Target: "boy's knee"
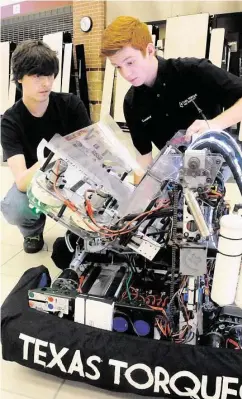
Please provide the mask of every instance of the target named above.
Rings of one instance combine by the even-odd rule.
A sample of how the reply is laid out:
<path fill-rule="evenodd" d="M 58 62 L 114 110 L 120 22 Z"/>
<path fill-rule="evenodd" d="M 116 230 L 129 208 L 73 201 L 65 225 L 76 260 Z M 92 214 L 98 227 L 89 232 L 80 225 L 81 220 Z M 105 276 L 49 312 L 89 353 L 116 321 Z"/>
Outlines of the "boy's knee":
<path fill-rule="evenodd" d="M 26 193 L 20 192 L 14 185 L 9 191 L 6 196 L 1 203 L 1 210 L 6 220 L 11 224 L 17 225 L 21 225 L 25 221 L 28 219 L 37 219 L 40 217 L 33 213 L 29 207 L 29 202 Z"/>

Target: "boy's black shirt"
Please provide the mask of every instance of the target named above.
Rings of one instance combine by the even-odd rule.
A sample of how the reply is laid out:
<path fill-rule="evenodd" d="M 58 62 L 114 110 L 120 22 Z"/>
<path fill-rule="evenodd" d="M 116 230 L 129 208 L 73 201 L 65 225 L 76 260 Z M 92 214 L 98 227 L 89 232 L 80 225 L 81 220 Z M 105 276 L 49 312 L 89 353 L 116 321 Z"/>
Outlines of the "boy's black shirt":
<path fill-rule="evenodd" d="M 34 117 L 28 110 L 21 99 L 15 103 L 12 107 L 5 112 L 2 118 L 1 125 L 1 142 L 3 150 L 3 161 L 15 155 L 21 154 L 25 155 L 26 165 L 29 169 L 37 160 L 37 149 L 38 145 L 43 138 L 48 141 L 57 133 L 64 136 L 79 129 L 83 128 L 91 124 L 85 107 L 82 101 L 76 96 L 72 94 L 51 92 L 47 109 L 45 113 L 42 117 Z"/>
<path fill-rule="evenodd" d="M 137 87 L 131 87 L 127 93 L 124 100 L 124 115 L 131 134 L 134 145 L 142 155 L 149 153 L 152 149 L 152 141 L 160 150 L 166 143 L 177 131 L 186 129 L 197 119 L 202 119 L 202 118 L 192 100 L 193 99 L 197 105 L 203 112 L 207 119 L 212 119 L 222 112 L 223 107 L 228 108 L 232 106 L 238 99 L 242 97 L 242 79 L 222 69 L 215 66 L 209 61 L 205 59 L 187 58 L 170 59 L 166 60 L 158 57 L 158 71 L 156 80 L 152 87 L 148 87 L 144 85 Z"/>

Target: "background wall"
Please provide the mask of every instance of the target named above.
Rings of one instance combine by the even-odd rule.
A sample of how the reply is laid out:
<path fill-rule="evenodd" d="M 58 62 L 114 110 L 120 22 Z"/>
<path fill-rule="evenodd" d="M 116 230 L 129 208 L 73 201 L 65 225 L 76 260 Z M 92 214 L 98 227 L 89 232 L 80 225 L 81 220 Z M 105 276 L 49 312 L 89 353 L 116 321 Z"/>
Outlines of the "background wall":
<path fill-rule="evenodd" d="M 121 1 L 105 0 L 82 0 L 70 1 L 66 0 L 58 1 L 29 1 L 1 0 L 1 18 L 6 23 L 10 23 L 12 18 L 16 21 L 16 26 L 20 27 L 18 19 L 21 15 L 35 14 L 44 10 L 54 10 L 50 12 L 58 11 L 59 7 L 67 6 L 72 7 L 73 13 L 73 44 L 85 44 L 85 51 L 89 96 L 91 117 L 94 122 L 99 120 L 103 85 L 104 70 L 105 60 L 100 57 L 101 37 L 104 28 L 116 17 L 122 15 L 131 15 L 137 17 L 146 22 L 164 20 L 172 16 L 185 15 L 207 12 L 211 15 L 216 14 L 242 12 L 242 1 L 147 1 L 133 1 L 125 0 Z M 80 29 L 80 21 L 81 17 L 86 15 L 91 16 L 93 23 L 93 27 L 91 31 L 87 33 L 83 33 Z M 20 3 L 20 12 L 16 15 L 13 14 L 13 4 Z M 160 31 L 160 38 L 164 37 L 165 32 L 165 28 L 161 26 Z M 70 30 L 66 23 L 65 27 Z"/>
<path fill-rule="evenodd" d="M 60 7 L 64 7 L 70 5 L 72 5 L 72 1 L 63 0 L 47 1 L 35 1 L 37 0 L 31 1 L 33 0 L 25 1 L 26 0 L 18 1 L 14 1 L 4 0 L 6 1 L 1 0 L 1 7 L 0 11 L 1 15 L 1 19 L 3 19 L 11 17 L 18 16 L 26 14 L 30 14 L 39 12 L 47 10 L 52 10 Z M 14 5 L 19 5 L 19 8 L 17 14 L 14 10 Z"/>
<path fill-rule="evenodd" d="M 101 40 L 101 36 L 105 26 L 105 1 L 85 1 L 82 0 L 78 1 L 73 1 L 73 44 L 84 44 L 87 73 L 88 87 L 91 117 L 93 122 L 95 122 L 99 120 L 101 106 L 104 72 L 104 59 L 100 57 Z M 80 21 L 82 16 L 91 16 L 93 23 L 92 31 L 85 33 L 80 30 Z"/>
<path fill-rule="evenodd" d="M 129 1 L 123 0 L 125 1 L 107 1 L 106 6 L 106 21 L 108 25 L 112 20 L 121 15 L 128 15 L 136 17 L 145 22 L 163 20 L 172 17 L 180 15 L 196 14 L 197 13 L 207 12 L 211 14 L 229 13 L 242 11 L 242 1 Z"/>

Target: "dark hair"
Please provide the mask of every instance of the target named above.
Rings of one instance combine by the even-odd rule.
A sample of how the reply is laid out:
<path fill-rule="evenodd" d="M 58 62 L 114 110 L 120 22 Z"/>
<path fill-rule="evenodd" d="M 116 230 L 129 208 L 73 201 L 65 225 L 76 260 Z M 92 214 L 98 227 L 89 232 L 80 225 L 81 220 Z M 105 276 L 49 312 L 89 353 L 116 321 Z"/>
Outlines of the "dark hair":
<path fill-rule="evenodd" d="M 57 57 L 56 52 L 51 49 L 48 45 L 43 42 L 39 40 L 26 40 L 18 45 L 14 51 L 12 57 L 12 67 L 13 81 L 16 83 L 17 87 L 21 89 L 21 85 L 19 84 L 18 80 L 23 78 L 25 74 L 26 75 L 30 76 L 35 74 L 39 75 L 50 76 L 54 74 L 55 78 L 59 71 L 59 61 Z"/>

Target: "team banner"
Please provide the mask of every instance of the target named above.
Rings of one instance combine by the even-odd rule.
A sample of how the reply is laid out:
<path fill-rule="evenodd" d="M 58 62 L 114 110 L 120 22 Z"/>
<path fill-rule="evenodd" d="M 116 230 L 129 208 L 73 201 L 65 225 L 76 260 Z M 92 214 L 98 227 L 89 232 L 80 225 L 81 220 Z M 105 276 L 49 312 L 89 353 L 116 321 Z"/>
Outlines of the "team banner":
<path fill-rule="evenodd" d="M 28 290 L 38 287 L 42 278 L 46 279 L 45 285 L 51 285 L 48 270 L 43 266 L 27 270 L 21 279 L 2 305 L 1 316 L 2 343 L 3 359 L 16 362 L 25 366 L 66 379 L 85 382 L 108 390 L 128 392 L 155 397 L 180 398 L 185 397 L 199 399 L 225 399 L 242 398 L 242 356 L 240 351 L 228 349 L 217 349 L 199 346 L 181 345 L 121 334 L 94 328 L 56 317 L 47 313 L 42 313 L 28 307 Z"/>

